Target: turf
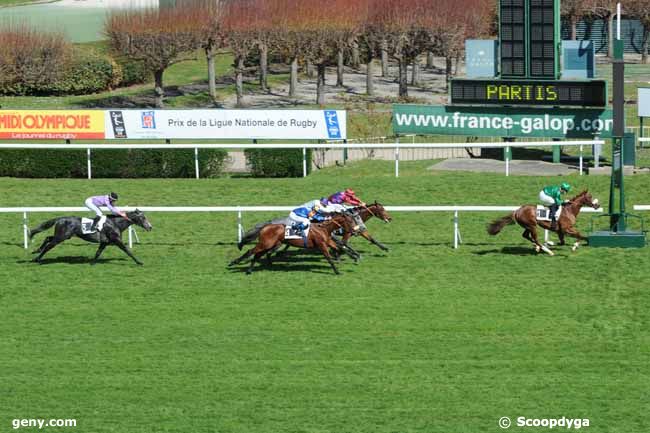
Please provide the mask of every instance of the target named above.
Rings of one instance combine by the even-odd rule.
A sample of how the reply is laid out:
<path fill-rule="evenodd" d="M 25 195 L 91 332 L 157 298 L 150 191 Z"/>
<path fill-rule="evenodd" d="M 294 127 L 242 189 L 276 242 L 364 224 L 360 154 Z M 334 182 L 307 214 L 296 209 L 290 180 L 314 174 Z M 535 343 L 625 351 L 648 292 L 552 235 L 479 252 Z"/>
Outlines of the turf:
<path fill-rule="evenodd" d="M 226 269 L 227 261 L 237 256 L 235 215 L 151 214 L 152 232 L 139 231 L 142 243 L 133 249 L 146 265 L 139 268 L 120 252 L 109 247 L 98 266 L 88 266 L 95 247 L 74 240 L 52 251 L 41 266 L 27 262 L 32 257 L 21 248 L 20 216 L 0 214 L 0 425 L 8 431 L 13 418 L 77 418 L 78 427 L 60 432 L 495 432 L 499 417 L 558 418 L 590 418 L 590 432 L 641 432 L 649 430 L 649 375 L 648 250 L 556 248 L 557 257 L 537 256 L 512 225 L 494 239 L 485 234 L 485 223 L 501 214 L 462 213 L 460 224 L 465 243 L 457 250 L 451 249 L 451 214 L 394 213 L 392 224 L 369 221 L 369 230 L 392 249 L 386 254 L 358 238 L 352 242 L 364 255 L 358 266 L 344 259 L 337 278 L 319 255 L 292 255 L 246 276 L 242 268 Z M 350 184 L 364 197 L 388 204 L 516 204 L 532 201 L 541 185 L 558 179 L 463 173 L 436 173 L 425 169 L 430 162 L 402 163 L 400 179 L 392 178 L 391 163 L 376 161 L 320 171 L 305 179 L 130 180 L 1 180 L 0 206 L 80 204 L 86 195 L 110 189 L 119 191 L 124 205 L 195 205 L 296 204 Z M 627 179 L 629 203 L 647 203 L 648 177 L 638 176 Z M 570 176 L 568 180 L 577 187 L 587 187 L 606 202 L 607 178 Z M 247 226 L 270 215 L 244 214 Z M 582 215 L 579 227 L 588 230 L 590 216 Z M 51 215 L 31 215 L 31 226 Z"/>

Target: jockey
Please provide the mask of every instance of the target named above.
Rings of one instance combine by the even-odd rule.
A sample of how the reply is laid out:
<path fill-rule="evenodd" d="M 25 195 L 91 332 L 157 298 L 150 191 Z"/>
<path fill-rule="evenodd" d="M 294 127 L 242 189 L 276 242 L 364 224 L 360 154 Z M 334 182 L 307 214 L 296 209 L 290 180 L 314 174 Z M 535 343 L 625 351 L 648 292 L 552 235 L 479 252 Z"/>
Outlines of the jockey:
<path fill-rule="evenodd" d="M 326 219 L 325 213 L 329 213 L 324 209 L 329 205 L 327 198 L 322 198 L 319 200 L 312 200 L 302 205 L 290 212 L 289 219 L 292 223 L 293 228 L 302 233 L 309 228 L 311 220 L 318 221 L 322 221 Z"/>
<path fill-rule="evenodd" d="M 341 204 L 351 206 L 366 206 L 366 204 L 358 198 L 353 190 L 348 188 L 343 191 L 340 191 L 333 194 L 328 198 L 328 202 L 335 204 Z"/>
<path fill-rule="evenodd" d="M 123 218 L 128 219 L 127 214 L 112 205 L 117 201 L 118 195 L 114 192 L 112 192 L 108 195 L 93 196 L 85 199 L 85 206 L 96 214 L 93 220 L 91 230 L 95 230 L 101 220 L 100 231 L 106 219 L 99 207 L 101 206 L 106 206 L 113 214 L 122 216 Z"/>
<path fill-rule="evenodd" d="M 569 192 L 571 190 L 571 186 L 566 181 L 557 186 L 547 186 L 542 189 L 539 194 L 539 201 L 545 206 L 549 207 L 551 219 L 551 229 L 554 230 L 557 228 L 557 223 L 555 215 L 560 205 L 563 205 L 562 194 Z"/>

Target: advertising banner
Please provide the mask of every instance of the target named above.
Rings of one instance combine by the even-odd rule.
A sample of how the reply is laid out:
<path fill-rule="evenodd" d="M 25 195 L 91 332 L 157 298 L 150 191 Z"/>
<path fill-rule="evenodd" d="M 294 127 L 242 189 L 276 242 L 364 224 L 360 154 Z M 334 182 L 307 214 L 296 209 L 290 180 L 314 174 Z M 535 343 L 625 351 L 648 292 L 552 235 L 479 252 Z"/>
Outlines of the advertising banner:
<path fill-rule="evenodd" d="M 327 140 L 346 139 L 346 111 L 337 110 L 215 110 L 107 110 L 105 120 L 106 138 L 129 139 L 318 139 Z"/>
<path fill-rule="evenodd" d="M 0 138 L 11 139 L 103 139 L 105 130 L 104 111 L 98 110 L 0 110 Z"/>
<path fill-rule="evenodd" d="M 650 117 L 650 88 L 638 88 L 638 117 Z"/>
<path fill-rule="evenodd" d="M 470 107 L 407 105 L 393 105 L 393 133 L 398 134 L 443 135 L 460 135 L 484 137 L 527 137 L 550 138 L 611 138 L 613 128 L 612 109 L 563 109 L 559 108 L 549 109 L 497 107 Z"/>

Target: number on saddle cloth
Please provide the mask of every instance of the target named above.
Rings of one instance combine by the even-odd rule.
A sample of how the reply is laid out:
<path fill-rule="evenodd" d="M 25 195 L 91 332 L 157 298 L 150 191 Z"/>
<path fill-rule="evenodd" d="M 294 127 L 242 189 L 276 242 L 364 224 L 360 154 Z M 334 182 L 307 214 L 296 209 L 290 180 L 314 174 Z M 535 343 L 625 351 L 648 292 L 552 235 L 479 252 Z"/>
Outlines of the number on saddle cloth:
<path fill-rule="evenodd" d="M 536 214 L 536 219 L 539 221 L 551 221 L 551 214 L 550 209 L 544 206 L 538 204 Z M 560 220 L 559 219 L 561 213 L 562 207 L 560 206 L 557 211 L 556 214 L 556 220 Z"/>
<path fill-rule="evenodd" d="M 290 225 L 285 225 L 285 239 L 307 239 L 309 231 L 309 227 L 305 228 L 304 223 L 294 223 Z"/>

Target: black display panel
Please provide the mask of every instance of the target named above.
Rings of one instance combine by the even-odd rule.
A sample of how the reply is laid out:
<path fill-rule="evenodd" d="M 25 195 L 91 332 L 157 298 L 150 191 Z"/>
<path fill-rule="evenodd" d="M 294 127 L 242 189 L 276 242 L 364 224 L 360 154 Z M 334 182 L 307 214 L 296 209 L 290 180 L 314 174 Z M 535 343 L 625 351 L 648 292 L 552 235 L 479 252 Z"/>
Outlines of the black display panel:
<path fill-rule="evenodd" d="M 501 64 L 501 75 L 507 77 L 526 77 L 526 39 L 525 35 L 526 27 L 525 0 L 500 0 L 500 42 Z"/>
<path fill-rule="evenodd" d="M 483 80 L 461 79 L 451 81 L 451 103 L 462 105 L 498 105 L 505 106 L 514 105 L 537 106 L 564 106 L 603 107 L 607 105 L 606 82 L 602 80 L 580 81 L 545 81 L 523 80 Z"/>
<path fill-rule="evenodd" d="M 555 78 L 555 71 L 556 55 L 554 31 L 555 31 L 555 15 L 554 0 L 530 0 L 529 13 L 530 45 L 530 77 Z"/>

